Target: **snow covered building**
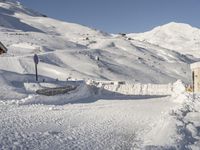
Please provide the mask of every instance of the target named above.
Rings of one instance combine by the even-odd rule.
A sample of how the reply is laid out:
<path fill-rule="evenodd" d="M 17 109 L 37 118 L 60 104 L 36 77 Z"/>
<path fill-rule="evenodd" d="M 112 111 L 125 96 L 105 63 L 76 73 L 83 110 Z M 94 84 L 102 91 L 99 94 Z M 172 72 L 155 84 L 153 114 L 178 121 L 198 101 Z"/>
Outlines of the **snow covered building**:
<path fill-rule="evenodd" d="M 0 56 L 2 53 L 6 53 L 7 52 L 7 48 L 0 42 Z"/>
<path fill-rule="evenodd" d="M 190 67 L 192 71 L 192 76 L 193 84 L 194 92 L 200 92 L 200 62 L 197 62 L 192 64 L 191 63 Z"/>

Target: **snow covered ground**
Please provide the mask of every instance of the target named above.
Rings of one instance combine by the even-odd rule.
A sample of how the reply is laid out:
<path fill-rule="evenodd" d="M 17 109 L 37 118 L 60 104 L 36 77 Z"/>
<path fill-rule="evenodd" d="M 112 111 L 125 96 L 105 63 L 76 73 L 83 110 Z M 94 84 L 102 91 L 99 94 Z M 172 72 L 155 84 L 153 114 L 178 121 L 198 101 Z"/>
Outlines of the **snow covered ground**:
<path fill-rule="evenodd" d="M 8 49 L 8 53 L 0 56 L 0 149 L 79 149 L 181 149 L 189 149 L 198 150 L 200 146 L 200 96 L 184 93 L 184 87 L 179 82 L 173 83 L 178 79 L 190 84 L 191 78 L 189 64 L 200 59 L 200 55 L 195 55 L 199 46 L 198 40 L 200 30 L 184 24 L 172 23 L 160 27 L 150 32 L 141 34 L 113 35 L 77 24 L 68 23 L 49 18 L 39 13 L 24 7 L 14 0 L 0 0 L 0 40 Z M 75 90 L 62 95 L 52 96 L 36 95 L 37 89 L 64 87 L 68 85 L 78 86 Z M 38 67 L 39 82 L 35 82 L 33 56 L 36 52 L 40 60 Z M 91 80 L 98 82 L 98 86 L 87 82 Z M 183 29 L 186 33 L 178 32 L 177 28 Z M 120 85 L 115 83 L 120 81 L 127 84 Z M 112 81 L 114 84 L 104 84 Z"/>
<path fill-rule="evenodd" d="M 147 85 L 137 86 L 131 89 L 129 83 L 127 93 L 123 94 L 126 84 L 118 88 L 114 85 L 107 83 L 107 87 L 97 86 L 93 84 L 80 81 L 53 81 L 37 83 L 31 83 L 27 82 L 20 86 L 20 78 L 18 83 L 14 82 L 10 89 L 5 87 L 6 91 L 1 95 L 0 104 L 0 149 L 91 149 L 182 149 L 198 149 L 200 145 L 200 96 L 189 94 L 185 93 L 180 81 L 173 84 L 173 89 L 171 95 L 165 96 L 164 91 L 170 87 L 165 85 L 155 86 L 149 84 L 149 87 L 154 87 L 155 93 L 152 95 L 145 93 Z M 71 92 L 63 95 L 49 96 L 38 95 L 33 91 L 42 88 L 62 87 L 69 84 L 78 86 L 78 88 Z M 162 94 L 155 88 L 160 88 L 161 86 L 164 90 Z M 136 91 L 143 90 L 138 96 Z M 17 78 L 16 74 L 11 76 Z M 156 95 L 156 91 L 158 91 L 158 95 Z M 1 88 L 5 86 L 5 83 Z"/>
<path fill-rule="evenodd" d="M 25 104 L 21 105 L 0 103 L 0 132 L 0 148 L 3 149 L 56 149 L 198 149 L 200 146 L 200 124 L 199 120 L 200 116 L 200 98 L 192 99 L 191 95 L 184 95 L 184 94 L 177 97 L 147 97 L 143 96 L 121 97 L 103 97 L 105 98 L 91 97 L 72 104 L 58 105 L 27 105 Z M 56 98 L 59 102 L 59 97 Z"/>

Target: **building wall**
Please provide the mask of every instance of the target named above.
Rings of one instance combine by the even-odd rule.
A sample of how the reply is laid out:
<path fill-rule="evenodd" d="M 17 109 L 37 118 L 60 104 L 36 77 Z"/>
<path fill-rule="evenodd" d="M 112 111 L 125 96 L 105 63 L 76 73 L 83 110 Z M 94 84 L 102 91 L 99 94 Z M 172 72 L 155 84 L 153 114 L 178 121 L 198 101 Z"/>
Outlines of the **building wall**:
<path fill-rule="evenodd" d="M 6 50 L 5 46 L 1 45 L 1 42 L 0 45 L 0 54 L 6 53 L 7 52 L 7 48 Z"/>
<path fill-rule="evenodd" d="M 0 54 L 4 53 L 3 49 L 0 48 Z"/>
<path fill-rule="evenodd" d="M 0 54 L 5 53 L 7 52 L 7 48 L 0 42 Z"/>
<path fill-rule="evenodd" d="M 194 92 L 200 92 L 200 68 L 197 68 L 193 69 L 194 85 Z"/>

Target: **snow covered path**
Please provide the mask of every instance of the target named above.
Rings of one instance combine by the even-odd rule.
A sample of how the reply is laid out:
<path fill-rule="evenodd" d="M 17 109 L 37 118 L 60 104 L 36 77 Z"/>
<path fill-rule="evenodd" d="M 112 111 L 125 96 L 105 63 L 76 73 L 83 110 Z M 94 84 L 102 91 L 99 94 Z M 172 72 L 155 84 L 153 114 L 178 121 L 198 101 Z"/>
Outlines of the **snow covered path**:
<path fill-rule="evenodd" d="M 68 104 L 63 106 L 43 105 L 20 105 L 22 106 L 0 104 L 0 149 L 18 148 L 25 149 L 105 149 L 116 149 L 151 148 L 156 148 L 152 145 L 173 145 L 174 139 L 172 138 L 175 131 L 175 123 L 170 113 L 174 106 L 174 102 L 170 101 L 170 97 L 164 97 L 160 98 L 152 98 L 124 100 L 110 99 L 99 100 L 91 103 Z"/>

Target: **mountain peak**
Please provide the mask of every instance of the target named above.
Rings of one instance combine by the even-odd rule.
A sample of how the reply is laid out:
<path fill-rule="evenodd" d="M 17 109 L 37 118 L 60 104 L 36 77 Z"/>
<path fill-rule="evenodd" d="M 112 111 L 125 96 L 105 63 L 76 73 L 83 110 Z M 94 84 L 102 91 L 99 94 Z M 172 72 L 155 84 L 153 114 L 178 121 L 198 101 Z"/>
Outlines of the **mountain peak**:
<path fill-rule="evenodd" d="M 185 23 L 171 22 L 169 23 L 168 23 L 162 26 L 173 26 L 171 27 L 184 26 L 191 27 L 191 25 Z"/>
<path fill-rule="evenodd" d="M 11 3 L 19 5 L 20 5 L 22 4 L 18 1 L 14 0 L 0 0 L 0 3 Z"/>
<path fill-rule="evenodd" d="M 144 33 L 134 34 L 129 34 L 128 36 L 134 39 L 147 42 L 162 47 L 180 52 L 184 54 L 193 54 L 199 51 L 200 45 L 200 29 L 191 26 L 191 25 L 183 23 L 170 22 L 170 23 L 160 26 L 157 27 L 150 31 Z"/>
<path fill-rule="evenodd" d="M 176 30 L 182 31 L 180 30 L 182 29 L 191 30 L 195 29 L 195 28 L 188 24 L 183 23 L 171 22 L 169 23 L 158 27 L 161 29 Z"/>
<path fill-rule="evenodd" d="M 23 6 L 19 1 L 15 0 L 0 0 L 0 17 L 3 18 L 2 16 L 9 15 L 9 16 L 14 15 L 18 13 L 25 14 L 32 16 L 42 16 L 42 14 L 32 10 Z"/>

